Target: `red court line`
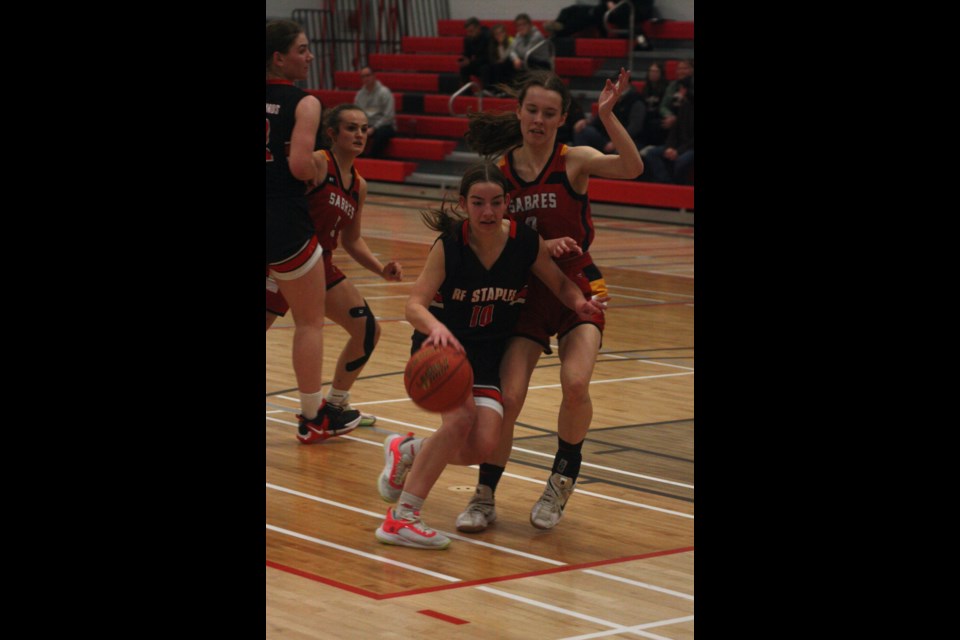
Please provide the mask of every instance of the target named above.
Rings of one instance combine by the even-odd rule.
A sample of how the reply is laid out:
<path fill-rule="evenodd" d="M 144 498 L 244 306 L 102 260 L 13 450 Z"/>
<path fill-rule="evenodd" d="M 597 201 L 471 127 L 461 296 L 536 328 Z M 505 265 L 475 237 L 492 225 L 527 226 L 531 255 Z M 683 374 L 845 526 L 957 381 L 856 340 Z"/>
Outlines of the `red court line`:
<path fill-rule="evenodd" d="M 284 565 L 268 560 L 266 560 L 266 566 L 270 567 L 331 586 L 374 599 L 378 600 L 384 598 L 381 595 L 350 585 L 326 578 L 298 569 Z"/>
<path fill-rule="evenodd" d="M 694 546 L 660 551 L 625 557 L 551 568 L 535 571 L 453 583 L 398 592 L 378 594 L 329 579 L 304 571 L 289 567 L 268 560 L 266 565 L 309 579 L 342 589 L 377 600 L 381 600 L 488 584 L 525 578 L 586 569 L 604 565 L 615 564 L 656 557 L 671 555 L 693 551 Z"/>
<path fill-rule="evenodd" d="M 426 615 L 448 622 L 459 625 L 469 623 L 469 621 L 464 620 L 431 610 L 425 609 L 417 612 Z"/>

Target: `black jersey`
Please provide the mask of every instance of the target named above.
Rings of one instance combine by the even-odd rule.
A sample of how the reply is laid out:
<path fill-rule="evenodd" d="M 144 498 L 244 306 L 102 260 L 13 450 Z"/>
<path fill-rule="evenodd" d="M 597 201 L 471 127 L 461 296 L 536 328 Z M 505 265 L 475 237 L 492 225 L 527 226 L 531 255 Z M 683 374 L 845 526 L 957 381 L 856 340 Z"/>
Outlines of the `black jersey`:
<path fill-rule="evenodd" d="M 469 245 L 469 222 L 465 221 L 454 230 L 441 237 L 445 255 L 445 279 L 430 306 L 430 310 L 461 342 L 502 341 L 511 335 L 526 298 L 528 275 L 539 251 L 539 237 L 535 230 L 511 220 L 508 239 L 499 257 L 489 271 L 483 266 Z"/>
<path fill-rule="evenodd" d="M 288 163 L 289 147 L 295 120 L 295 110 L 300 101 L 309 94 L 285 80 L 268 80 L 266 86 L 266 198 L 305 196 L 305 183 L 294 177 L 290 171 Z"/>

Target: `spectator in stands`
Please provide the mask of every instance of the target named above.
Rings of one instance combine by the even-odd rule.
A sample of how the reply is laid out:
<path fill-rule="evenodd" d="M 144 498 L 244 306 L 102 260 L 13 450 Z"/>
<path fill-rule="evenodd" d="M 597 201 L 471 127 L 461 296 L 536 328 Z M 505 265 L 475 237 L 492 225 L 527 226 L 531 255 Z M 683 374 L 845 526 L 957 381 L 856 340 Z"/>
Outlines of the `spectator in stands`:
<path fill-rule="evenodd" d="M 493 85 L 502 84 L 509 85 L 513 79 L 516 73 L 510 54 L 511 49 L 514 39 L 507 32 L 504 24 L 498 24 L 491 28 L 495 46 L 494 59 L 490 78 Z"/>
<path fill-rule="evenodd" d="M 676 121 L 680 103 L 679 98 L 680 81 L 688 77 L 692 77 L 694 73 L 694 59 L 681 60 L 677 65 L 676 70 L 677 79 L 668 84 L 661 102 L 660 110 L 662 125 L 663 129 L 671 129 Z"/>
<path fill-rule="evenodd" d="M 652 62 L 648 67 L 644 87 L 640 94 L 646 108 L 642 129 L 638 143 L 641 149 L 649 145 L 656 146 L 664 143 L 667 131 L 662 127 L 660 111 L 660 107 L 666 91 L 667 84 L 662 64 L 658 62 Z"/>
<path fill-rule="evenodd" d="M 691 184 L 690 173 L 694 163 L 694 80 L 692 74 L 678 81 L 679 104 L 675 124 L 671 127 L 665 144 L 648 151 L 644 158 L 648 170 L 646 174 L 654 182 L 681 184 Z"/>
<path fill-rule="evenodd" d="M 551 38 L 575 37 L 580 36 L 606 37 L 606 33 L 602 15 L 607 11 L 606 0 L 594 0 L 590 2 L 578 2 L 561 9 L 555 21 L 544 24 Z"/>
<path fill-rule="evenodd" d="M 634 45 L 634 50 L 651 50 L 652 47 L 643 32 L 642 23 L 653 18 L 654 0 L 629 0 L 634 7 L 635 40 Z M 625 32 L 629 27 L 629 6 L 625 4 L 619 6 L 617 1 L 605 0 L 606 11 L 611 11 L 604 26 L 607 32 Z"/>
<path fill-rule="evenodd" d="M 524 12 L 515 17 L 516 34 L 509 54 L 513 63 L 514 69 L 519 72 L 534 69 L 552 70 L 552 65 L 550 44 L 539 30 L 532 23 L 530 16 Z M 526 55 L 532 51 L 528 59 Z"/>
<path fill-rule="evenodd" d="M 495 43 L 490 29 L 482 25 L 476 17 L 471 17 L 466 20 L 464 28 L 465 34 L 463 52 L 458 61 L 460 68 L 460 77 L 463 84 L 470 82 L 473 76 L 477 77 L 485 88 L 492 84 L 492 65 L 495 58 Z"/>
<path fill-rule="evenodd" d="M 360 74 L 362 86 L 355 96 L 354 103 L 361 107 L 367 116 L 369 126 L 367 130 L 367 145 L 364 151 L 363 155 L 367 157 L 376 158 L 382 157 L 389 142 L 396 134 L 395 127 L 395 101 L 391 90 L 383 85 L 376 77 L 371 67 L 367 66 L 361 69 Z"/>
<path fill-rule="evenodd" d="M 613 112 L 619 122 L 623 125 L 639 151 L 646 112 L 646 108 L 641 95 L 632 84 L 627 84 L 621 92 L 619 98 L 613 108 Z M 573 146 L 590 146 L 606 154 L 620 153 L 624 151 L 615 149 L 614 145 L 601 120 L 596 116 L 592 116 L 587 119 L 587 123 L 573 137 Z"/>

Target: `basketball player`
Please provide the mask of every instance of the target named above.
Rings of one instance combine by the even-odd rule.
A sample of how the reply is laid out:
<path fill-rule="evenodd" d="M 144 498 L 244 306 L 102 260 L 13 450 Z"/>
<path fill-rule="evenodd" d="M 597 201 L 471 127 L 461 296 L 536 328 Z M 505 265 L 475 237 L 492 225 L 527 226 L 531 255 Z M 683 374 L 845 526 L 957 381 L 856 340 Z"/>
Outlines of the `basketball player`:
<path fill-rule="evenodd" d="M 398 505 L 388 510 L 384 521 L 374 534 L 381 542 L 423 549 L 443 549 L 449 545 L 449 538 L 425 525 L 419 515 L 425 499 L 447 464 L 469 465 L 482 462 L 499 441 L 503 409 L 500 390 L 500 360 L 525 300 L 528 274 L 535 273 L 549 290 L 583 320 L 602 316 L 606 298 L 592 299 L 560 271 L 550 257 L 544 241 L 528 226 L 504 219 L 510 199 L 507 192 L 511 185 L 493 163 L 486 162 L 469 167 L 461 180 L 458 206 L 466 215 L 466 220 L 443 209 L 425 212 L 424 218 L 430 228 L 442 233 L 429 252 L 424 268 L 414 286 L 406 307 L 406 318 L 414 327 L 412 352 L 432 345 L 451 346 L 465 353 L 474 371 L 474 387 L 461 406 L 441 414 L 441 427 L 427 439 L 390 435 L 385 442 L 385 465 L 377 485 L 383 498 Z"/>
<path fill-rule="evenodd" d="M 313 155 L 314 146 L 321 113 L 320 101 L 293 85 L 293 81 L 306 79 L 312 58 L 307 38 L 298 24 L 287 19 L 266 24 L 266 268 L 293 311 L 295 324 L 292 359 L 300 398 L 299 431 L 320 439 L 347 433 L 356 427 L 360 420 L 359 412 L 342 410 L 324 401 L 322 387 L 323 333 L 324 302 L 322 250 L 314 233 L 305 195 L 306 182 L 319 180 L 319 169 Z"/>
<path fill-rule="evenodd" d="M 588 191 L 589 176 L 632 179 L 643 173 L 643 161 L 632 139 L 612 110 L 630 78 L 622 68 L 615 84 L 607 79 L 598 100 L 598 115 L 619 154 L 606 155 L 588 146 L 569 147 L 557 141 L 557 129 L 564 124 L 572 97 L 560 78 L 549 72 L 532 72 L 518 90 L 518 106 L 515 113 L 473 113 L 466 140 L 483 156 L 503 154 L 497 162 L 509 183 L 511 218 L 538 231 L 563 273 L 577 282 L 584 292 L 606 296 L 606 284 L 588 252 L 594 236 Z M 593 415 L 589 386 L 604 327 L 604 315 L 586 319 L 569 311 L 542 282 L 532 277 L 528 299 L 501 364 L 504 413 L 500 444 L 480 466 L 478 486 L 465 511 L 457 518 L 457 529 L 466 532 L 480 532 L 496 519 L 494 493 L 509 458 L 515 422 L 524 404 L 529 382 L 541 352 L 551 354 L 550 336 L 558 336 L 562 400 L 558 416 L 558 447 L 545 490 L 530 512 L 530 523 L 539 530 L 555 527 L 575 486 L 582 460 L 581 449 Z"/>
<path fill-rule="evenodd" d="M 323 250 L 326 298 L 325 315 L 348 332 L 349 338 L 338 359 L 332 384 L 325 399 L 327 403 L 349 410 L 349 392 L 379 341 L 380 329 L 371 310 L 357 289 L 332 262 L 333 253 L 340 241 L 346 251 L 357 263 L 389 281 L 401 281 L 403 267 L 393 260 L 384 265 L 373 254 L 361 236 L 361 215 L 367 191 L 366 182 L 355 169 L 354 160 L 363 151 L 367 135 L 367 115 L 355 104 L 341 104 L 327 112 L 323 120 L 324 145 L 330 149 L 316 151 L 314 155 L 327 170 L 319 176 L 320 184 L 307 195 L 310 214 L 319 243 Z M 274 280 L 268 277 L 266 283 L 266 328 L 270 327 L 277 317 L 284 315 L 288 307 Z M 299 430 L 297 436 L 300 443 L 309 444 L 322 440 L 315 432 Z M 360 426 L 372 426 L 376 420 L 375 416 L 361 413 Z"/>

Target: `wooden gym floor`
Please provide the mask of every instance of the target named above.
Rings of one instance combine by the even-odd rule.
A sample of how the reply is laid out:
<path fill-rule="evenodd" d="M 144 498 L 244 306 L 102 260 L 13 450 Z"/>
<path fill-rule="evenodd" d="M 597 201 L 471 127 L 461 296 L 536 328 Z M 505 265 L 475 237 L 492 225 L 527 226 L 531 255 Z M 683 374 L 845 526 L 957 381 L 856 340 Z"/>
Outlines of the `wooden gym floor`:
<path fill-rule="evenodd" d="M 409 355 L 411 328 L 403 319 L 403 305 L 435 235 L 420 222 L 417 211 L 437 202 L 371 194 L 363 213 L 363 236 L 381 260 L 396 259 L 404 266 L 404 282 L 389 283 L 358 266 L 340 249 L 334 261 L 365 296 L 383 328 L 380 342 L 352 392 L 351 404 L 379 417 L 376 424 L 319 445 L 303 446 L 294 437 L 298 404 L 290 359 L 292 320 L 280 318 L 266 336 L 266 632 L 267 638 L 403 638 L 420 637 L 550 639 L 624 638 L 685 639 L 694 638 L 694 525 L 693 394 L 694 365 L 693 228 L 596 217 L 596 240 L 591 251 L 612 293 L 604 339 L 591 386 L 595 416 L 584 447 L 584 461 L 578 484 L 559 526 L 546 532 L 529 525 L 529 510 L 542 491 L 556 448 L 556 413 L 560 398 L 557 356 L 542 356 L 517 425 L 513 454 L 497 492 L 498 521 L 481 534 L 458 534 L 453 522 L 472 495 L 477 468 L 447 467 L 422 510 L 425 522 L 454 539 L 448 550 L 428 551 L 382 545 L 373 536 L 388 506 L 377 493 L 376 480 L 383 464 L 383 439 L 392 432 L 428 435 L 439 426 L 438 416 L 419 410 L 406 397 L 401 376 Z M 328 381 L 346 334 L 334 324 L 325 333 L 324 375 Z"/>

